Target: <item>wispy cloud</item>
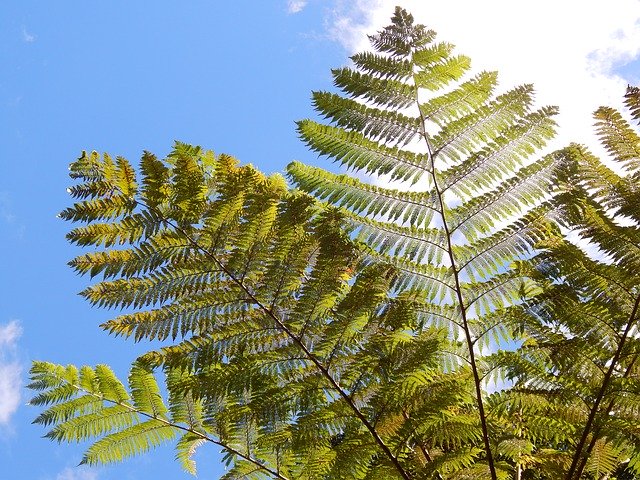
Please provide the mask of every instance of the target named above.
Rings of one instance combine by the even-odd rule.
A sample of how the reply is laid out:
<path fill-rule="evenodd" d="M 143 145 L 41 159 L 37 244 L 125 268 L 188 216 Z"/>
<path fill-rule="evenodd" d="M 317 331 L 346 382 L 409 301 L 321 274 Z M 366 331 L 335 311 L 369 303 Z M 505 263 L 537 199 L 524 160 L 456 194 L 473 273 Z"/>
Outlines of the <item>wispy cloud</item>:
<path fill-rule="evenodd" d="M 80 466 L 81 467 L 67 467 L 56 476 L 55 480 L 98 480 L 98 472 L 89 468 Z"/>
<path fill-rule="evenodd" d="M 0 223 L 4 223 L 9 226 L 11 226 L 12 233 L 18 238 L 22 238 L 25 230 L 25 226 L 19 222 L 17 220 L 11 205 L 11 198 L 8 192 L 4 191 L 0 191 Z"/>
<path fill-rule="evenodd" d="M 524 83 L 534 83 L 539 103 L 560 106 L 560 137 L 551 147 L 559 147 L 571 141 L 592 145 L 597 143 L 593 138 L 591 113 L 601 104 L 621 108 L 621 99 L 627 83 L 634 81 L 616 74 L 617 68 L 640 57 L 640 11 L 637 0 L 620 0 L 611 8 L 605 8 L 601 2 L 578 0 L 531 0 L 515 3 L 505 0 L 452 0 L 445 2 L 425 2 L 421 0 L 405 0 L 402 4 L 420 22 L 437 31 L 441 40 L 456 44 L 458 52 L 472 57 L 474 70 L 499 70 L 502 90 Z M 335 0 L 330 21 L 330 33 L 350 51 L 358 51 L 369 48 L 365 33 L 371 33 L 387 25 L 397 0 Z"/>
<path fill-rule="evenodd" d="M 22 333 L 22 330 L 18 322 L 14 320 L 5 325 L 0 326 L 0 348 L 13 349 L 16 347 L 17 341 L 20 337 Z"/>
<path fill-rule="evenodd" d="M 10 206 L 10 197 L 7 191 L 0 191 L 0 219 L 7 223 L 13 223 L 15 220 L 15 216 L 12 212 Z"/>
<path fill-rule="evenodd" d="M 20 363 L 17 359 L 17 344 L 22 332 L 19 322 L 14 320 L 4 325 L 0 325 L 0 425 L 8 425 L 20 402 L 21 379 L 22 367 Z"/>
<path fill-rule="evenodd" d="M 23 41 L 27 43 L 32 43 L 36 41 L 37 37 L 37 36 L 29 32 L 28 31 L 24 25 L 23 25 L 21 30 L 22 36 Z"/>
<path fill-rule="evenodd" d="M 288 0 L 287 5 L 287 12 L 291 14 L 299 13 L 300 12 L 305 8 L 307 4 L 307 0 Z"/>

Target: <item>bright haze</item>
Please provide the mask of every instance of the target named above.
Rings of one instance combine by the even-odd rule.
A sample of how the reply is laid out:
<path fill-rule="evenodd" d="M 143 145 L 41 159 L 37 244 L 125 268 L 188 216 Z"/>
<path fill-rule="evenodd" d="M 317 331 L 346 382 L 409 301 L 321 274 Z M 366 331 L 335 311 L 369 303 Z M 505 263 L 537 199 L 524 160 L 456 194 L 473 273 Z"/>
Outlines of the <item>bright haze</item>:
<path fill-rule="evenodd" d="M 613 2 L 590 0 L 545 0 L 529 1 L 485 0 L 481 1 L 459 0 L 436 1 L 406 0 L 400 4 L 414 15 L 415 20 L 438 32 L 437 40 L 452 43 L 457 46 L 457 52 L 471 57 L 473 71 L 498 70 L 501 91 L 525 83 L 534 83 L 538 105 L 559 105 L 560 132 L 552 147 L 559 147 L 571 142 L 593 145 L 591 113 L 599 106 L 607 105 L 619 108 L 626 86 L 640 82 L 637 60 L 640 53 L 640 0 L 617 0 Z M 351 2 L 338 2 L 332 12 L 330 27 L 333 34 L 349 51 L 355 52 L 369 48 L 366 34 L 389 24 L 389 16 L 398 2 L 385 0 L 371 1 L 358 0 Z"/>

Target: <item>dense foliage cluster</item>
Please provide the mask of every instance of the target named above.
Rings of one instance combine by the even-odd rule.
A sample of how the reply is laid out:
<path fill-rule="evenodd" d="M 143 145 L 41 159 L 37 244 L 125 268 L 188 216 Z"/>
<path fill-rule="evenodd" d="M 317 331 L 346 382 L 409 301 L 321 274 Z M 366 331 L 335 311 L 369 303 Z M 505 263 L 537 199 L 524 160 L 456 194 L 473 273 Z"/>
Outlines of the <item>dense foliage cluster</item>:
<path fill-rule="evenodd" d="M 598 134 L 619 168 L 614 171 L 577 144 L 541 157 L 538 153 L 554 133 L 555 107 L 533 108 L 531 85 L 498 94 L 496 73 L 468 74 L 470 62 L 398 7 L 390 25 L 371 38 L 373 51 L 352 56 L 354 66 L 333 70 L 335 84 L 342 93 L 317 92 L 312 96 L 317 111 L 330 122 L 299 121 L 299 133 L 311 149 L 358 173 L 357 178 L 293 162 L 286 171 L 297 189 L 291 189 L 281 175 L 267 177 L 229 157 L 179 143 L 165 161 L 145 152 L 137 171 L 126 159 L 84 153 L 71 167 L 73 204 L 61 217 L 79 224 L 67 236 L 71 242 L 94 249 L 70 262 L 75 271 L 100 279 L 81 294 L 94 305 L 122 309 L 122 314 L 102 325 L 109 333 L 138 340 L 160 340 L 164 344 L 135 360 L 126 386 L 106 365 L 79 368 L 36 361 L 32 369 L 33 404 L 46 407 L 35 421 L 51 428 L 46 436 L 59 441 L 92 441 L 82 462 L 93 464 L 118 461 L 173 438 L 184 469 L 196 473 L 191 457 L 197 447 L 211 442 L 223 450 L 228 467 L 224 479 L 530 479 L 631 478 L 640 473 L 638 326 L 640 298 L 640 137 L 618 112 L 602 107 L 596 114 Z M 570 230 L 600 249 L 601 258 L 590 257 L 561 234 Z M 640 121 L 640 90 L 630 88 L 625 99 L 631 118 Z"/>

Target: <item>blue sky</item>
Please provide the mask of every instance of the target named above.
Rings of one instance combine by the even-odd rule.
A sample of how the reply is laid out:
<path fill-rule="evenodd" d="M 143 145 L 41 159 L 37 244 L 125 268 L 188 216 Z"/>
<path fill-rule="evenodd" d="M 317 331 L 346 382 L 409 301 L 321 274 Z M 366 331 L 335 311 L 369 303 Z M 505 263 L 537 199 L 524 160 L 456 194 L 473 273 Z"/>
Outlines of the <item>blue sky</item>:
<path fill-rule="evenodd" d="M 297 139 L 293 121 L 313 115 L 309 101 L 311 89 L 330 89 L 330 68 L 345 64 L 348 55 L 363 46 L 364 35 L 387 23 L 395 2 L 352 0 L 266 1 L 96 2 L 4 0 L 0 7 L 0 360 L 0 477 L 39 480 L 190 479 L 173 460 L 173 451 L 164 448 L 121 465 L 90 470 L 74 468 L 81 458 L 81 447 L 54 444 L 42 438 L 43 430 L 30 424 L 38 410 L 25 406 L 29 394 L 20 388 L 32 359 L 81 364 L 111 363 L 120 375 L 145 347 L 107 336 L 97 327 L 110 313 L 90 308 L 76 295 L 88 282 L 74 275 L 65 263 L 79 252 L 64 241 L 68 226 L 55 215 L 69 204 L 67 166 L 83 149 L 105 151 L 136 161 L 144 149 L 165 156 L 175 140 L 201 145 L 218 153 L 229 153 L 268 172 L 281 171 L 292 159 L 319 162 Z M 544 103 L 559 103 L 565 112 L 566 136 L 588 144 L 588 114 L 600 103 L 612 103 L 621 96 L 624 85 L 640 81 L 638 50 L 640 46 L 640 3 L 636 0 L 619 0 L 617 11 L 601 11 L 598 2 L 568 0 L 559 7 L 544 0 L 521 3 L 530 6 L 528 21 L 498 0 L 475 2 L 468 0 L 428 9 L 425 2 L 405 1 L 418 18 L 475 58 L 481 68 L 499 68 L 507 84 L 526 80 L 538 83 Z M 201 480 L 216 479 L 222 470 L 215 449 L 203 446 L 198 457 Z M 486 11 L 473 10 L 482 3 Z"/>

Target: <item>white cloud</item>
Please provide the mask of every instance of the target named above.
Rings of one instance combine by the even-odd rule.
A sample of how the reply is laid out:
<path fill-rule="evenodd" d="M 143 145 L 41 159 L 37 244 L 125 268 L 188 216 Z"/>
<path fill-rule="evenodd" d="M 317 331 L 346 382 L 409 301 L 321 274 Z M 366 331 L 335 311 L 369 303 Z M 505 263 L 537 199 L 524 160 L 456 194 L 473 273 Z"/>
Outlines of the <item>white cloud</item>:
<path fill-rule="evenodd" d="M 457 44 L 457 52 L 471 56 L 474 71 L 499 70 L 501 90 L 524 83 L 533 83 L 536 88 L 538 104 L 558 105 L 562 111 L 559 117 L 560 135 L 552 146 L 556 148 L 574 141 L 592 146 L 598 144 L 593 136 L 591 114 L 599 105 L 609 105 L 620 109 L 626 85 L 638 79 L 624 79 L 615 73 L 615 68 L 637 59 L 640 54 L 640 0 L 620 0 L 612 4 L 591 0 L 543 0 L 515 2 L 508 0 L 451 0 L 444 2 L 426 2 L 422 0 L 405 0 L 402 6 L 412 13 L 417 21 L 438 32 L 438 39 Z M 336 0 L 330 22 L 330 34 L 352 52 L 368 49 L 367 35 L 389 24 L 397 0 Z"/>
<path fill-rule="evenodd" d="M 5 325 L 0 325 L 0 347 L 15 348 L 18 338 L 22 335 L 22 330 L 18 322 L 14 320 L 9 323 Z"/>
<path fill-rule="evenodd" d="M 0 325 L 0 425 L 7 425 L 20 404 L 21 378 L 22 366 L 16 359 L 17 342 L 22 332 L 22 329 L 17 321 L 12 321 L 5 325 Z"/>
<path fill-rule="evenodd" d="M 304 0 L 288 0 L 287 5 L 287 9 L 288 13 L 293 14 L 301 12 L 306 6 L 308 1 Z"/>
<path fill-rule="evenodd" d="M 86 467 L 67 467 L 57 475 L 55 480 L 97 480 L 98 474 L 96 470 L 92 470 Z"/>
<path fill-rule="evenodd" d="M 0 364 L 0 425 L 5 425 L 9 423 L 12 416 L 18 408 L 20 401 L 21 377 L 22 366 L 17 362 L 5 363 Z"/>
<path fill-rule="evenodd" d="M 35 35 L 28 32 L 25 26 L 22 26 L 22 30 L 21 32 L 23 41 L 27 43 L 34 43 L 37 38 Z"/>

